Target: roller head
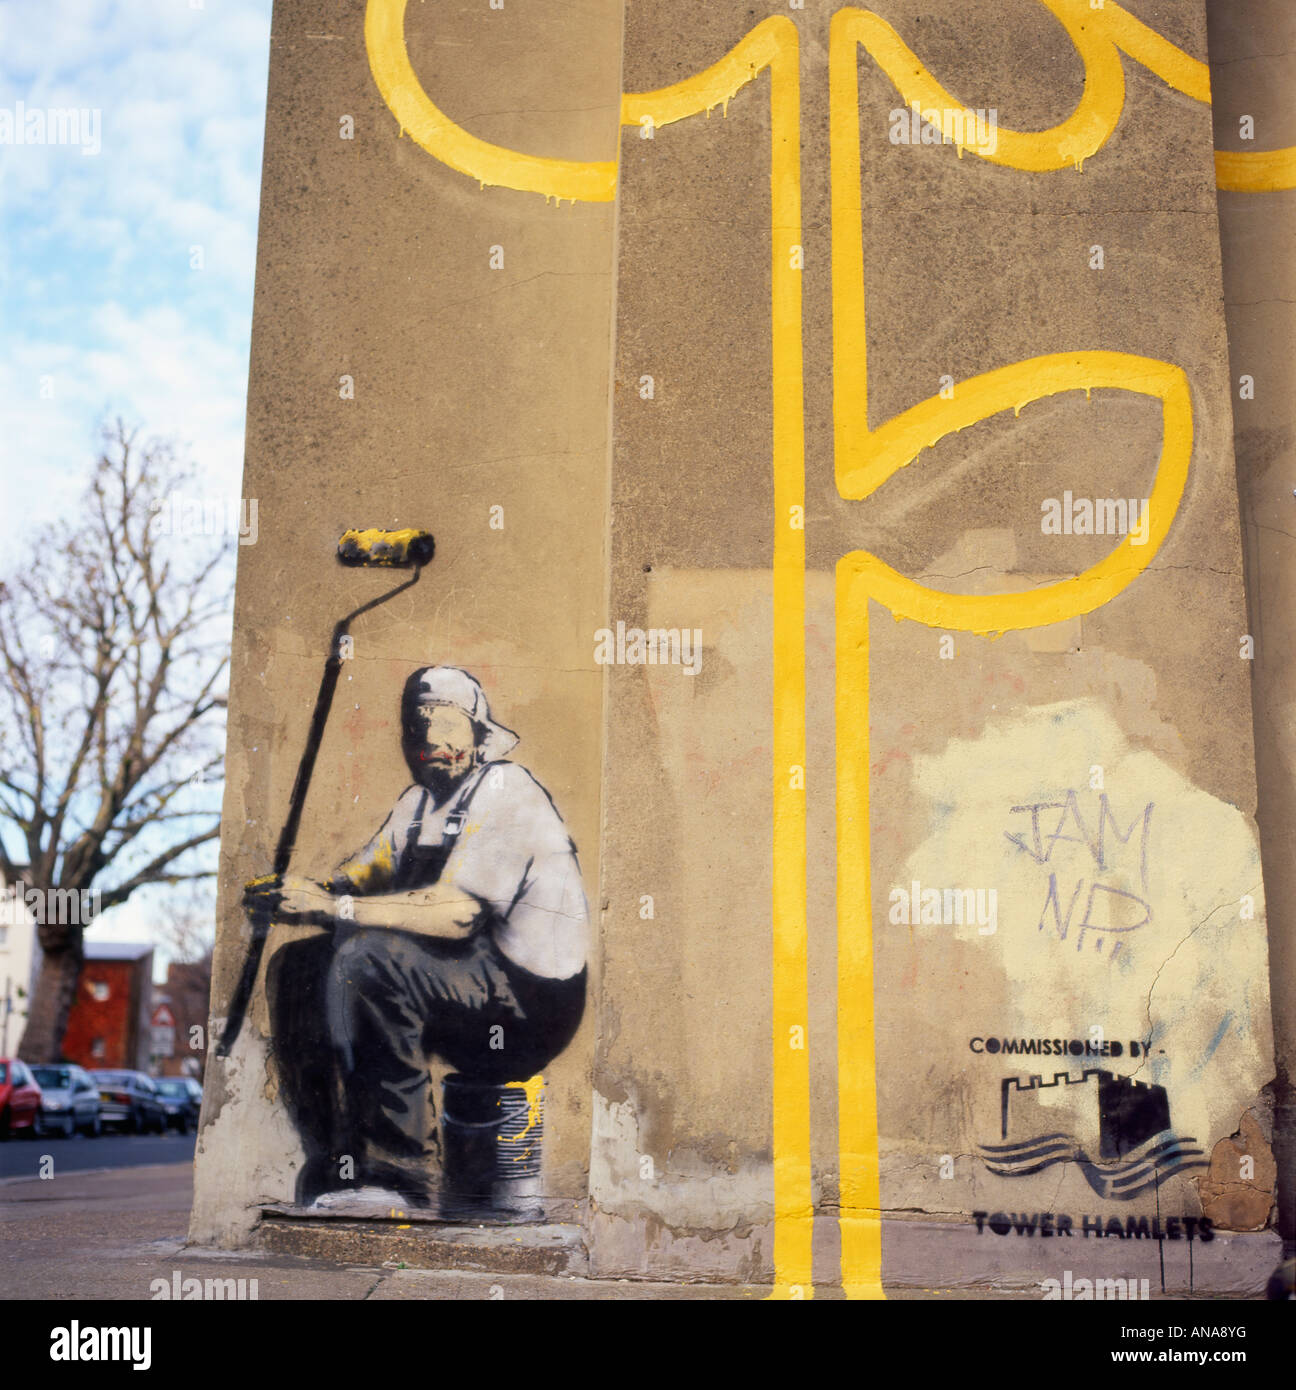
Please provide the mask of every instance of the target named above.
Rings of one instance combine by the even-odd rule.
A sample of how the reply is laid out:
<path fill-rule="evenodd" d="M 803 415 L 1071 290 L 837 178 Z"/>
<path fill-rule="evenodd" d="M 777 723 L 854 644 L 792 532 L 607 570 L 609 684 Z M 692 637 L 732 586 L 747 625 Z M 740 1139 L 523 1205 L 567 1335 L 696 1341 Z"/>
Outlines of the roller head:
<path fill-rule="evenodd" d="M 395 568 L 421 567 L 431 561 L 435 549 L 433 536 L 425 531 L 410 529 L 391 531 L 368 529 L 347 531 L 340 539 L 338 547 L 338 558 L 344 565 Z"/>

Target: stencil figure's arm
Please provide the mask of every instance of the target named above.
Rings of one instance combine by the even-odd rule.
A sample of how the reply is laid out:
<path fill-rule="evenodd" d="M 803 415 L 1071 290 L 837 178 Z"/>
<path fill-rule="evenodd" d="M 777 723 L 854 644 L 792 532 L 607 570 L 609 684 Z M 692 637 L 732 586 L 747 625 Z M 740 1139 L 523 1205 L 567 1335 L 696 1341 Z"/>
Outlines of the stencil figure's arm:
<path fill-rule="evenodd" d="M 471 935 L 485 920 L 485 910 L 479 900 L 452 885 L 439 885 L 398 893 L 372 895 L 354 902 L 349 920 L 352 925 L 369 928 L 387 928 L 419 935 L 451 940 L 461 940 Z"/>
<path fill-rule="evenodd" d="M 275 892 L 274 919 L 285 924 L 401 930 L 415 934 L 454 940 L 467 938 L 484 918 L 486 910 L 478 899 L 451 885 L 437 885 L 398 893 L 377 893 L 357 898 L 347 891 L 333 892 L 330 887 L 303 878 L 288 878 Z"/>

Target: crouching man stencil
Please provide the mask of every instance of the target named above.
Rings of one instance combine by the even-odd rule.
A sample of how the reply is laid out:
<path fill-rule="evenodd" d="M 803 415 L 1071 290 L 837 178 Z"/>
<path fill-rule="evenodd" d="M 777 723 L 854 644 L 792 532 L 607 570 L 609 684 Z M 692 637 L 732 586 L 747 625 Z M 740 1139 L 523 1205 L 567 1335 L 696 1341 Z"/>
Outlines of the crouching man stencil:
<path fill-rule="evenodd" d="M 401 712 L 404 757 L 414 778 L 375 836 L 324 883 L 294 877 L 247 889 L 246 906 L 286 924 L 322 926 L 326 933 L 282 947 L 269 964 L 267 992 L 281 1096 L 302 1138 L 307 1159 L 296 1184 L 298 1204 L 341 1209 L 367 1204 L 429 1206 L 437 1165 L 443 1166 L 442 1205 L 477 1214 L 527 1215 L 533 1211 L 517 1194 L 539 1193 L 538 1073 L 566 1047 L 580 1023 L 585 1001 L 587 909 L 574 845 L 548 793 L 520 764 L 503 760 L 518 738 L 493 720 L 479 682 L 457 667 L 418 669 L 405 683 Z M 450 1066 L 440 1124 L 428 1065 L 435 1058 Z"/>

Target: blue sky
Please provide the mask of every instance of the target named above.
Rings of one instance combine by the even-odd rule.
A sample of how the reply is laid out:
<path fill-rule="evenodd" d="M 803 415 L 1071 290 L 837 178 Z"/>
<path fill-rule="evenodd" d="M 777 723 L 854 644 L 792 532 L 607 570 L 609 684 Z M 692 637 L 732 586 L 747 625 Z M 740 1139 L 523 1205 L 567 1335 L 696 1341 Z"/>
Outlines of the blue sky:
<path fill-rule="evenodd" d="M 179 437 L 216 492 L 239 489 L 271 0 L 0 0 L 0 109 L 70 107 L 101 112 L 100 152 L 84 155 L 77 146 L 0 144 L 0 321 L 3 336 L 0 375 L 0 515 L 31 520 L 75 502 L 87 475 L 97 419 L 107 410 L 126 414 L 152 432 Z M 191 269 L 194 247 L 201 247 L 202 270 Z"/>
<path fill-rule="evenodd" d="M 238 497 L 240 488 L 271 0 L 0 0 L 0 125 L 26 111 L 70 108 L 98 114 L 98 152 L 86 153 L 76 144 L 0 143 L 0 521 L 8 537 L 20 537 L 28 525 L 74 511 L 93 460 L 97 423 L 105 413 L 120 414 L 152 433 L 174 437 L 202 473 L 204 493 Z M 146 892 L 105 918 L 95 937 L 145 938 L 158 899 Z"/>

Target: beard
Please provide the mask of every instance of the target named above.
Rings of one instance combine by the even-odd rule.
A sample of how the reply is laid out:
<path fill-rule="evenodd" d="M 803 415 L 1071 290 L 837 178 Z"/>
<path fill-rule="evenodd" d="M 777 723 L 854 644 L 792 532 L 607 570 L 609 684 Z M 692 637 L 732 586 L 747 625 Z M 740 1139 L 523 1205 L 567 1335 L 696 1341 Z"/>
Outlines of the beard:
<path fill-rule="evenodd" d="M 454 763 L 427 755 L 426 750 L 421 750 L 408 760 L 412 772 L 418 782 L 432 792 L 438 804 L 442 803 L 475 765 L 475 758 L 470 754 L 460 762 Z"/>

